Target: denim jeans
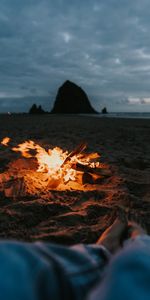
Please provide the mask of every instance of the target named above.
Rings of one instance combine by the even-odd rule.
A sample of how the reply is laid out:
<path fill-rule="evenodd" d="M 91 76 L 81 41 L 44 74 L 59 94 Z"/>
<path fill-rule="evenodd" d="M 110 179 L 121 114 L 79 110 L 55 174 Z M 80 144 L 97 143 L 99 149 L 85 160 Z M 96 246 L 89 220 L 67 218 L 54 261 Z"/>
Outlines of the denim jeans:
<path fill-rule="evenodd" d="M 137 237 L 133 240 L 127 241 L 122 250 L 119 251 L 116 255 L 111 258 L 109 263 L 107 267 L 107 271 L 105 275 L 97 287 L 92 292 L 88 300 L 99 300 L 97 299 L 106 300 L 150 300 L 150 237 L 146 235 Z"/>
<path fill-rule="evenodd" d="M 145 236 L 133 241 L 129 241 L 122 250 L 112 257 L 104 247 L 96 245 L 76 245 L 72 247 L 65 247 L 42 242 L 31 243 L 27 243 L 11 241 L 0 241 L 0 299 L 9 300 L 41 300 L 53 299 L 56 300 L 78 299 L 103 300 L 122 300 L 126 299 L 139 300 L 145 300 L 150 299 L 150 241 L 149 237 Z"/>
<path fill-rule="evenodd" d="M 0 241 L 0 299 L 9 300 L 27 300 L 29 299 L 34 300 L 55 299 L 53 300 L 68 299 L 84 299 L 92 288 L 100 279 L 109 256 L 108 252 L 103 247 L 91 245 L 77 245 L 69 248 L 41 242 L 31 243 L 26 243 L 11 241 Z"/>

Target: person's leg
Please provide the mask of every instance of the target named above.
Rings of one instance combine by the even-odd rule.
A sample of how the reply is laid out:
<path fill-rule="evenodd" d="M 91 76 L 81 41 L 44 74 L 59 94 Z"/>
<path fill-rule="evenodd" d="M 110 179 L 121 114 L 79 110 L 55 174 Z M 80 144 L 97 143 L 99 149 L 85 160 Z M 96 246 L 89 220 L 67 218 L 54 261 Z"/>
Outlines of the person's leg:
<path fill-rule="evenodd" d="M 101 240 L 100 238 L 96 244 L 90 245 L 81 244 L 70 247 L 64 247 L 55 245 L 40 243 L 42 244 L 37 244 L 41 252 L 45 255 L 57 265 L 57 270 L 61 270 L 60 274 L 57 271 L 58 280 L 61 274 L 64 274 L 62 279 L 61 289 L 67 290 L 67 285 L 72 294 L 72 299 L 85 299 L 95 285 L 102 280 L 108 263 L 112 253 L 111 254 L 112 241 L 116 251 L 120 245 L 120 240 L 128 223 L 123 222 L 118 219 L 103 233 Z M 103 236 L 105 236 L 105 243 L 107 239 L 107 246 L 104 242 Z M 108 240 L 110 241 L 108 244 Z"/>
<path fill-rule="evenodd" d="M 111 253 L 115 253 L 121 246 L 121 242 L 125 231 L 126 230 L 128 225 L 127 221 L 126 219 L 123 223 L 119 218 L 117 218 L 112 225 L 107 228 L 100 237 L 97 242 L 97 244 L 102 245 Z"/>
<path fill-rule="evenodd" d="M 145 231 L 138 225 L 130 222 L 128 226 L 130 233 L 130 239 L 124 243 L 124 247 L 117 252 L 111 260 L 107 268 L 107 271 L 102 281 L 97 288 L 91 295 L 90 300 L 99 300 L 97 299 L 106 300 L 125 300 L 129 299 L 134 300 L 150 300 L 150 237 L 146 235 Z"/>
<path fill-rule="evenodd" d="M 25 300 L 44 299 L 64 300 L 69 299 L 85 299 L 87 295 L 91 290 L 93 286 L 102 279 L 105 268 L 111 255 L 102 243 L 100 243 L 93 245 L 76 245 L 72 247 L 65 247 L 42 242 L 34 243 L 28 243 L 0 241 L 0 284 L 1 298 L 6 300 L 19 299 Z M 119 224 L 117 225 L 121 230 L 118 231 L 117 227 L 113 225 L 107 234 L 108 237 L 114 232 L 118 240 L 125 225 Z"/>

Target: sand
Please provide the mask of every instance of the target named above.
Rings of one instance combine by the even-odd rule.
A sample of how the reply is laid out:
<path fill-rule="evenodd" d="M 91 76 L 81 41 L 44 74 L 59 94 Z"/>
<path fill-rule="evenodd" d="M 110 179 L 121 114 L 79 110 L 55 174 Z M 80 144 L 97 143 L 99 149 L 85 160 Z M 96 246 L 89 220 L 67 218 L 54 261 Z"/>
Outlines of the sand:
<path fill-rule="evenodd" d="M 70 151 L 78 144 L 82 141 L 87 141 L 89 152 L 95 151 L 101 152 L 101 162 L 108 165 L 110 172 L 110 176 L 104 177 L 99 183 L 98 188 L 92 191 L 77 191 L 73 190 L 59 191 L 51 190 L 45 197 L 41 195 L 8 197 L 1 187 L 0 198 L 0 237 L 30 241 L 42 240 L 64 244 L 68 245 L 80 242 L 92 243 L 96 241 L 99 236 L 120 212 L 125 214 L 130 219 L 138 220 L 147 230 L 150 234 L 150 144 L 149 140 L 150 134 L 150 120 L 134 119 L 119 119 L 73 116 L 67 116 L 43 115 L 39 116 L 23 115 L 0 115 L 0 139 L 6 136 L 10 136 L 15 144 L 31 139 L 45 147 L 51 147 L 58 146 Z M 7 171 L 8 164 L 17 158 L 6 147 L 0 147 L 0 173 Z"/>

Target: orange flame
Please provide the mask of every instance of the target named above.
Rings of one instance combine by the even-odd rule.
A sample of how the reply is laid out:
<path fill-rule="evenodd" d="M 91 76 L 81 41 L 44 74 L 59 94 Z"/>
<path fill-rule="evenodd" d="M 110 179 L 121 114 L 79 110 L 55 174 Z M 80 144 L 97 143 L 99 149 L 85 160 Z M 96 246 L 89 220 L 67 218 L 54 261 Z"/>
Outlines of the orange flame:
<path fill-rule="evenodd" d="M 2 145 L 7 146 L 8 146 L 9 141 L 10 143 L 10 138 L 8 137 L 7 137 L 3 138 L 3 140 L 1 142 Z"/>
<path fill-rule="evenodd" d="M 52 149 L 48 149 L 48 151 L 42 147 L 31 140 L 27 141 L 23 142 L 25 143 L 18 144 L 17 148 L 16 146 L 11 149 L 16 152 L 21 152 L 22 157 L 29 158 L 34 157 L 37 159 L 38 165 L 37 172 L 45 173 L 49 173 L 50 178 L 56 179 L 60 179 L 62 178 L 64 182 L 68 182 L 70 180 L 74 181 L 76 180 L 77 172 L 75 168 L 73 168 L 74 165 L 79 163 L 81 165 L 87 165 L 91 168 L 96 168 L 100 167 L 100 162 L 96 162 L 92 161 L 100 157 L 101 156 L 97 153 L 86 154 L 80 153 L 74 154 L 70 156 L 68 151 L 63 151 L 60 147 L 56 147 Z M 7 137 L 2 140 L 1 144 L 8 146 L 10 139 Z"/>

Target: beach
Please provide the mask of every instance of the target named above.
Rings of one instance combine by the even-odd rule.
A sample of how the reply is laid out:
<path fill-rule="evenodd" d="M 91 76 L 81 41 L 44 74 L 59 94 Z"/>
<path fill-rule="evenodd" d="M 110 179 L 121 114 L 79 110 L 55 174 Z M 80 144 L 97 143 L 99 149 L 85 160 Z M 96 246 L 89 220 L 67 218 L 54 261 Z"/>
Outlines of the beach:
<path fill-rule="evenodd" d="M 98 188 L 93 190 L 66 190 L 60 191 L 52 189 L 46 197 L 38 195 L 9 197 L 3 188 L 2 183 L 0 187 L 1 200 L 0 207 L 0 238 L 16 239 L 26 241 L 35 241 L 40 240 L 69 245 L 76 243 L 92 243 L 96 241 L 105 228 L 111 224 L 117 215 L 125 215 L 130 219 L 140 222 L 147 230 L 150 234 L 150 144 L 149 140 L 150 134 L 150 119 L 138 119 L 104 118 L 86 116 L 64 115 L 38 115 L 16 114 L 12 115 L 0 115 L 0 137 L 1 141 L 5 137 L 10 137 L 15 145 L 27 140 L 32 140 L 42 146 L 52 148 L 58 146 L 65 150 L 71 151 L 79 144 L 84 141 L 88 144 L 88 151 L 101 153 L 100 161 L 108 166 L 110 172 L 109 176 L 105 176 L 99 181 Z M 7 171 L 8 165 L 16 159 L 13 153 L 8 148 L 4 146 L 0 148 L 0 173 Z"/>

